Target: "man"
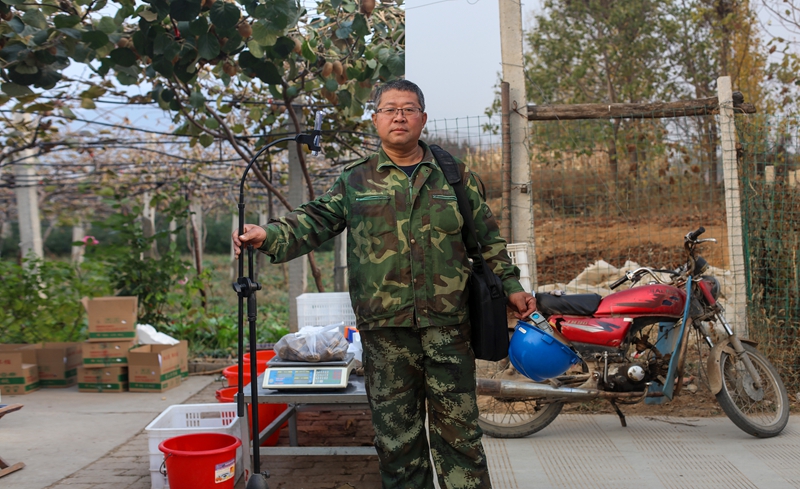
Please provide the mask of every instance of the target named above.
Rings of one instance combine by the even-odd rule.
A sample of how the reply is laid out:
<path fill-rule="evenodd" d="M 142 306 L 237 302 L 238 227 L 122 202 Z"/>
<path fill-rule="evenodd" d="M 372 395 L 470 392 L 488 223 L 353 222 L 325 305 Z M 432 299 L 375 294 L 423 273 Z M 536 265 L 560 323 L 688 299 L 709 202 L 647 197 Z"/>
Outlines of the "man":
<path fill-rule="evenodd" d="M 455 194 L 426 144 L 418 139 L 427 119 L 422 91 L 410 81 L 400 80 L 384 84 L 376 90 L 373 122 L 381 141 L 381 151 L 348 165 L 327 193 L 264 227 L 246 224 L 243 236 L 232 236 L 236 247 L 251 244 L 270 256 L 272 262 L 283 262 L 309 252 L 347 228 L 349 283 L 350 293 L 364 349 L 365 384 L 371 408 L 383 486 L 387 489 L 418 489 L 434 487 L 429 459 L 433 458 L 441 488 L 490 488 L 490 482 L 477 419 L 474 356 L 470 347 L 466 283 L 471 269 L 461 232 L 463 223 Z M 535 298 L 520 287 L 517 268 L 511 264 L 497 225 L 479 190 L 474 176 L 459 162 L 484 257 L 503 282 L 511 308 L 520 320 L 535 312 Z M 423 423 L 427 412 L 431 429 L 427 434 Z"/>

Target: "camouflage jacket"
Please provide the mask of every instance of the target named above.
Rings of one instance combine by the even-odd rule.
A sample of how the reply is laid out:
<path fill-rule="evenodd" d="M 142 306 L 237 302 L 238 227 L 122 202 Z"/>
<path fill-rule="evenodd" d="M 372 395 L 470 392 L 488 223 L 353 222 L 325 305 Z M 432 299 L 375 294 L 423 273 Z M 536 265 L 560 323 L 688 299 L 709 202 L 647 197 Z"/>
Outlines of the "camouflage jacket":
<path fill-rule="evenodd" d="M 347 166 L 329 191 L 315 200 L 302 205 L 284 217 L 272 220 L 265 228 L 268 237 L 260 250 L 270 256 L 272 263 L 284 262 L 309 252 L 347 228 L 347 258 L 350 294 L 359 329 L 412 325 L 415 317 L 420 327 L 466 323 L 468 316 L 466 283 L 470 273 L 470 264 L 461 232 L 463 220 L 458 208 L 456 196 L 427 146 L 421 142 L 426 154 L 411 179 L 381 151 Z M 493 270 L 502 279 L 506 294 L 523 291 L 519 281 L 519 269 L 511 263 L 497 224 L 479 189 L 475 176 L 459 161 L 459 168 L 464 171 L 465 190 L 474 211 L 474 220 L 483 255 Z"/>

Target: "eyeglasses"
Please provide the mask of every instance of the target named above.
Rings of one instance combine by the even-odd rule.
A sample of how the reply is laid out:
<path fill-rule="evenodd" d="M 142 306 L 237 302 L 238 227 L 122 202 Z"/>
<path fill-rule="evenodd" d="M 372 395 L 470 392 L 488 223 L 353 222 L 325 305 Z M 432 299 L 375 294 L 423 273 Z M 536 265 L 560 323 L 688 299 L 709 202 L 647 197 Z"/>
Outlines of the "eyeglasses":
<path fill-rule="evenodd" d="M 382 108 L 374 110 L 376 113 L 385 115 L 393 117 L 399 113 L 400 113 L 405 117 L 410 118 L 422 113 L 424 109 L 413 107 L 407 107 L 405 108 Z"/>

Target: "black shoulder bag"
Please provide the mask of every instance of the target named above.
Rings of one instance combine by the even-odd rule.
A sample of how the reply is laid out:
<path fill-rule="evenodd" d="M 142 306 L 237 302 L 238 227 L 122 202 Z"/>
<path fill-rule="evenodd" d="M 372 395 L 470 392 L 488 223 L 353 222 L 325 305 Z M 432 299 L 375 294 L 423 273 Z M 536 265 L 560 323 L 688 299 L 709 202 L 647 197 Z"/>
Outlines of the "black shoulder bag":
<path fill-rule="evenodd" d="M 503 289 L 502 281 L 491 270 L 482 255 L 475 228 L 472 210 L 466 195 L 457 164 L 449 153 L 436 145 L 431 145 L 430 148 L 441 168 L 449 184 L 454 188 L 458 201 L 458 207 L 464 221 L 462 232 L 468 255 L 472 260 L 472 272 L 467 283 L 470 322 L 471 326 L 471 345 L 477 359 L 493 361 L 498 361 L 508 356 L 509 339 L 506 312 L 507 299 Z"/>

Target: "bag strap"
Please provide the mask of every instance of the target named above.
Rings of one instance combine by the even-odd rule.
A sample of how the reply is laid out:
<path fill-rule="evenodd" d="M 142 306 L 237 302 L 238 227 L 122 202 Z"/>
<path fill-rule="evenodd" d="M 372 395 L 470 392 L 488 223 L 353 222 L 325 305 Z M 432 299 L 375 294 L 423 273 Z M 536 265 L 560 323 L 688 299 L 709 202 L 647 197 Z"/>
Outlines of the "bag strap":
<path fill-rule="evenodd" d="M 430 145 L 429 147 L 443 172 L 448 183 L 454 188 L 458 203 L 459 210 L 464 221 L 464 226 L 462 229 L 462 237 L 467 247 L 468 254 L 475 262 L 477 257 L 481 258 L 480 262 L 483 262 L 474 221 L 470 204 L 465 192 L 461 176 L 456 162 L 451 154 L 437 145 Z"/>

